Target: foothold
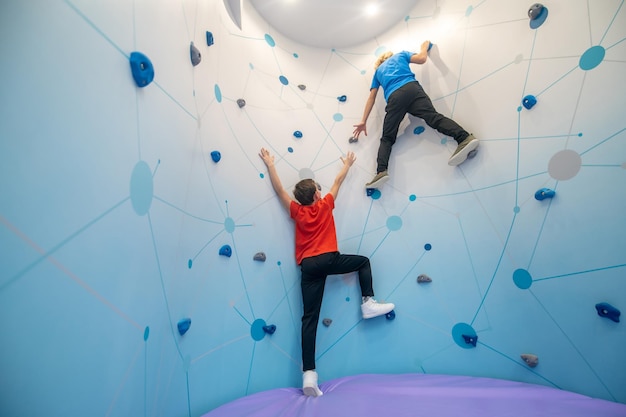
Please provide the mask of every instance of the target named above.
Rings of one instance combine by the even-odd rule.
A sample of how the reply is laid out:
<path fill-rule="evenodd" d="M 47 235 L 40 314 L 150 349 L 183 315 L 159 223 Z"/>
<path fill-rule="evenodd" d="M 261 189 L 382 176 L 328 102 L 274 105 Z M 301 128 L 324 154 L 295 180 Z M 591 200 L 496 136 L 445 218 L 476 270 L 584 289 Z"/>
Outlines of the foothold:
<path fill-rule="evenodd" d="M 530 7 L 528 11 L 528 15 L 531 20 L 533 20 L 539 17 L 544 7 L 543 5 L 539 3 L 535 3 Z"/>
<path fill-rule="evenodd" d="M 466 344 L 470 344 L 475 347 L 476 347 L 478 336 L 467 335 L 463 334 L 462 336 Z"/>
<path fill-rule="evenodd" d="M 375 188 L 366 188 L 366 195 L 369 197 L 371 197 L 377 189 Z"/>
<path fill-rule="evenodd" d="M 385 314 L 385 316 L 387 320 L 391 320 L 395 319 L 396 315 L 394 310 L 390 311 L 390 312 Z"/>
<path fill-rule="evenodd" d="M 211 157 L 214 162 L 216 163 L 220 161 L 221 157 L 221 153 L 218 151 L 212 151 L 211 153 Z"/>
<path fill-rule="evenodd" d="M 322 321 L 323 325 L 327 327 L 329 327 L 331 325 L 332 321 L 332 319 L 328 318 L 324 318 Z"/>
<path fill-rule="evenodd" d="M 190 55 L 191 61 L 193 66 L 197 66 L 201 61 L 201 56 L 200 52 L 195 46 L 193 42 L 191 42 L 190 45 Z"/>
<path fill-rule="evenodd" d="M 229 257 L 231 257 L 232 253 L 232 250 L 230 246 L 228 245 L 223 245 L 219 250 L 219 255 Z"/>
<path fill-rule="evenodd" d="M 349 138 L 349 143 L 354 143 L 358 142 L 358 138 L 352 137 Z"/>
<path fill-rule="evenodd" d="M 418 135 L 424 132 L 425 130 L 426 129 L 422 126 L 418 126 L 414 129 L 413 133 L 416 135 Z"/>
<path fill-rule="evenodd" d="M 206 33 L 207 46 L 210 46 L 214 44 L 214 38 L 212 33 L 208 31 Z"/>
<path fill-rule="evenodd" d="M 428 283 L 432 282 L 432 280 L 428 275 L 424 274 L 420 274 L 417 278 L 417 283 Z"/>
<path fill-rule="evenodd" d="M 149 58 L 143 54 L 139 52 L 132 52 L 130 56 L 130 65 L 133 78 L 137 86 L 142 88 L 146 86 L 152 82 L 154 78 L 154 69 L 152 64 Z"/>
<path fill-rule="evenodd" d="M 273 325 L 269 325 L 263 326 L 263 331 L 268 334 L 274 334 L 274 333 L 276 330 L 276 326 L 272 324 Z"/>
<path fill-rule="evenodd" d="M 547 188 L 542 188 L 535 192 L 535 199 L 540 201 L 545 199 L 548 198 L 553 198 L 555 195 L 555 191 Z"/>
<path fill-rule="evenodd" d="M 307 87 L 303 84 L 299 84 L 298 87 L 300 90 L 304 91 L 306 88 Z"/>
<path fill-rule="evenodd" d="M 259 252 L 254 255 L 253 260 L 257 261 L 264 262 L 266 261 L 266 257 L 265 253 L 261 252 Z"/>
<path fill-rule="evenodd" d="M 238 104 L 239 108 L 242 108 L 246 105 L 246 101 L 243 99 L 238 99 L 237 102 L 237 106 Z"/>
<path fill-rule="evenodd" d="M 606 318 L 618 323 L 621 322 L 619 318 L 621 314 L 620 310 L 605 302 L 595 304 L 595 307 L 599 316 Z"/>
<path fill-rule="evenodd" d="M 298 138 L 302 138 L 303 135 L 302 132 L 297 130 L 293 133 L 294 137 Z"/>
<path fill-rule="evenodd" d="M 532 95 L 528 95 L 524 97 L 522 102 L 523 106 L 527 109 L 531 109 L 537 102 L 537 98 Z"/>
<path fill-rule="evenodd" d="M 476 150 L 478 149 L 473 149 L 475 150 L 470 151 L 467 156 L 468 159 L 471 159 L 475 157 L 478 151 Z"/>
<path fill-rule="evenodd" d="M 536 367 L 538 364 L 538 358 L 536 355 L 532 354 L 522 354 L 521 357 L 528 366 L 532 368 Z"/>
<path fill-rule="evenodd" d="M 191 323 L 191 319 L 188 318 L 184 318 L 179 321 L 177 325 L 179 334 L 182 336 L 183 335 L 188 331 Z"/>
<path fill-rule="evenodd" d="M 342 95 L 338 97 L 337 98 L 339 102 L 345 102 L 347 100 L 347 96 L 346 95 Z"/>

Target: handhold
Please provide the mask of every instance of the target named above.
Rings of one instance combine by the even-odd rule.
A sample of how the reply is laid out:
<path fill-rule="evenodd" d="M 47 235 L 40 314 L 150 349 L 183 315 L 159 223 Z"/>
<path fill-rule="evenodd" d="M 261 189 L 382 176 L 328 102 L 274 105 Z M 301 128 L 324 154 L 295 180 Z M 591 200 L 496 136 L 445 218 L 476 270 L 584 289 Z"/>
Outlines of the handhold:
<path fill-rule="evenodd" d="M 190 45 L 190 55 L 191 61 L 193 66 L 197 66 L 201 61 L 201 56 L 200 52 L 195 46 L 193 42 L 191 42 Z"/>
<path fill-rule="evenodd" d="M 432 49 L 433 45 L 433 43 L 431 42 L 429 42 L 429 47 L 428 45 L 427 52 L 428 52 Z"/>
<path fill-rule="evenodd" d="M 523 105 L 526 109 L 530 109 L 537 103 L 537 99 L 532 95 L 528 95 L 524 97 L 522 103 Z"/>
<path fill-rule="evenodd" d="M 259 252 L 254 255 L 253 260 L 257 261 L 264 262 L 266 261 L 266 257 L 265 253 L 261 252 Z"/>
<path fill-rule="evenodd" d="M 369 197 L 371 197 L 377 189 L 375 188 L 366 188 L 366 195 Z"/>
<path fill-rule="evenodd" d="M 602 317 L 607 318 L 615 322 L 620 322 L 619 316 L 621 315 L 621 311 L 606 302 L 602 302 L 595 305 L 598 314 Z"/>
<path fill-rule="evenodd" d="M 298 138 L 302 138 L 303 135 L 301 131 L 296 130 L 293 134 L 294 136 L 294 137 Z"/>
<path fill-rule="evenodd" d="M 385 316 L 387 320 L 391 320 L 395 319 L 396 315 L 394 310 L 390 311 L 390 312 L 385 314 Z"/>
<path fill-rule="evenodd" d="M 206 35 L 207 45 L 210 46 L 214 44 L 214 38 L 212 33 L 208 31 L 207 30 Z"/>
<path fill-rule="evenodd" d="M 432 280 L 428 275 L 424 274 L 420 274 L 417 278 L 417 283 L 428 283 L 432 282 Z"/>
<path fill-rule="evenodd" d="M 263 326 L 263 328 L 264 332 L 271 335 L 272 334 L 276 331 L 276 326 L 272 324 L 273 325 L 269 325 Z"/>
<path fill-rule="evenodd" d="M 529 367 L 533 368 L 537 366 L 538 362 L 538 358 L 536 355 L 532 354 L 521 354 L 520 356 Z"/>
<path fill-rule="evenodd" d="M 424 132 L 425 130 L 426 129 L 422 126 L 418 126 L 414 129 L 413 133 L 416 135 L 418 135 Z"/>
<path fill-rule="evenodd" d="M 540 201 L 545 199 L 548 198 L 553 198 L 555 195 L 555 191 L 547 188 L 542 188 L 535 192 L 535 199 Z"/>
<path fill-rule="evenodd" d="M 154 69 L 152 64 L 149 58 L 143 54 L 139 52 L 132 52 L 130 56 L 130 65 L 133 78 L 135 82 L 138 87 L 145 87 L 153 81 L 154 75 Z"/>
<path fill-rule="evenodd" d="M 332 319 L 328 318 L 324 318 L 322 321 L 323 325 L 327 327 L 329 327 L 331 325 L 332 321 Z"/>
<path fill-rule="evenodd" d="M 358 142 L 358 138 L 352 137 L 349 138 L 349 143 L 354 143 Z"/>
<path fill-rule="evenodd" d="M 542 11 L 544 7 L 541 3 L 536 3 L 532 5 L 531 6 L 528 11 L 528 15 L 531 20 L 538 18 Z"/>
<path fill-rule="evenodd" d="M 339 102 L 345 102 L 347 100 L 347 96 L 346 95 L 342 95 L 338 97 L 337 98 Z"/>
<path fill-rule="evenodd" d="M 243 108 L 246 104 L 246 101 L 243 99 L 237 99 L 237 106 L 238 104 L 239 108 Z"/>
<path fill-rule="evenodd" d="M 191 319 L 188 318 L 184 318 L 179 321 L 177 325 L 179 334 L 182 336 L 183 335 L 188 331 L 191 323 Z"/>
<path fill-rule="evenodd" d="M 228 245 L 223 245 L 219 250 L 219 255 L 225 256 L 227 257 L 231 257 L 232 254 L 232 250 L 230 246 Z"/>
<path fill-rule="evenodd" d="M 477 342 L 478 336 L 474 335 L 467 335 L 463 334 L 462 336 L 466 344 L 470 344 L 475 347 Z"/>
<path fill-rule="evenodd" d="M 306 88 L 307 87 L 303 84 L 299 84 L 298 87 L 300 90 L 304 91 Z"/>
<path fill-rule="evenodd" d="M 211 154 L 212 160 L 216 163 L 220 161 L 221 157 L 221 153 L 218 151 L 212 151 Z"/>

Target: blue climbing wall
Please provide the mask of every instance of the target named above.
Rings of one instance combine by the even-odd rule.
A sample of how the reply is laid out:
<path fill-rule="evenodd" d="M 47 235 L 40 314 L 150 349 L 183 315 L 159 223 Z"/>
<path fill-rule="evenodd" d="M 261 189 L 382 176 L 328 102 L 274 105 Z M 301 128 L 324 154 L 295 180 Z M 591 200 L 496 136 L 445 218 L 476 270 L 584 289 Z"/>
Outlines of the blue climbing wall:
<path fill-rule="evenodd" d="M 293 259 L 293 226 L 274 195 L 258 152 L 264 146 L 276 155 L 278 171 L 289 191 L 300 178 L 313 177 L 328 191 L 345 151 L 354 151 L 358 159 L 342 188 L 335 211 L 340 250 L 371 257 L 377 298 L 396 302 L 396 320 L 359 320 L 359 291 L 354 274 L 329 278 L 321 315 L 333 322 L 318 332 L 317 364 L 321 381 L 361 373 L 440 373 L 494 377 L 545 385 L 626 403 L 626 325 L 599 314 L 599 302 L 626 311 L 626 82 L 626 7 L 623 0 L 546 2 L 549 13 L 539 25 L 527 17 L 530 1 L 423 1 L 384 36 L 344 50 L 318 49 L 297 44 L 274 31 L 249 7 L 243 7 L 243 31 L 231 20 L 222 0 L 170 1 L 7 0 L 0 3 L 0 245 L 1 415 L 197 416 L 243 395 L 301 383 L 299 324 L 301 309 L 298 269 Z M 372 178 L 384 108 L 381 94 L 368 124 L 369 136 L 348 144 L 353 126 L 361 117 L 376 54 L 384 50 L 416 49 L 425 38 L 434 41 L 428 64 L 413 68 L 438 109 L 482 139 L 479 155 L 456 169 L 446 164 L 455 144 L 413 118 L 394 146 L 389 181 L 379 193 L 367 197 L 363 185 Z M 129 60 L 132 52 L 142 52 L 154 67 L 154 80 L 141 88 L 132 77 Z M 539 365 L 530 368 L 520 357 L 524 354 L 537 355 Z M 534 197 L 543 187 L 556 192 L 552 198 Z M 419 274 L 427 274 L 433 282 L 417 284 Z M 523 103 L 528 95 L 537 101 L 529 110 Z M 271 336 L 262 328 L 276 325 Z M 266 261 L 253 259 L 262 251 Z"/>

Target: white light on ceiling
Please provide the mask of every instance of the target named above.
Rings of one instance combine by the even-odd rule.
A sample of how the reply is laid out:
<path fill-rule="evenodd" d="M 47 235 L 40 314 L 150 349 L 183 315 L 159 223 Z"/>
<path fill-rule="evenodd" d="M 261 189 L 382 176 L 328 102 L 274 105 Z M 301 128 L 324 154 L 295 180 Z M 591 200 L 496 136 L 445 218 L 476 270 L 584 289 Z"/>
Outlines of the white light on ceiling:
<path fill-rule="evenodd" d="M 377 14 L 379 9 L 377 4 L 370 4 L 366 7 L 365 11 L 366 15 L 371 16 L 373 16 Z"/>

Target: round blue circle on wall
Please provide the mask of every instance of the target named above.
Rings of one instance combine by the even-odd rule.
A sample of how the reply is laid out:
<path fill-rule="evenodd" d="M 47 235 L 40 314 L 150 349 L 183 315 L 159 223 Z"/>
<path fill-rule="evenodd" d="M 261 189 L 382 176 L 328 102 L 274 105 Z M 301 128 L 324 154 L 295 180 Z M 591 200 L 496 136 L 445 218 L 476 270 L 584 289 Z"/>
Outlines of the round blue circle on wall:
<path fill-rule="evenodd" d="M 265 320 L 260 319 L 256 319 L 253 323 L 251 327 L 251 336 L 255 341 L 259 341 L 263 339 L 265 335 L 265 330 L 264 332 L 263 328 L 266 324 Z"/>
<path fill-rule="evenodd" d="M 477 336 L 475 331 L 472 326 L 466 323 L 457 323 L 452 330 L 452 335 L 454 340 L 457 345 L 465 349 L 470 349 L 475 347 L 471 344 L 468 344 L 463 336 L 463 335 L 475 337 Z"/>
<path fill-rule="evenodd" d="M 530 274 L 527 270 L 523 269 L 516 269 L 513 274 L 513 280 L 516 286 L 521 289 L 527 289 L 531 287 L 532 283 L 532 278 Z"/>

